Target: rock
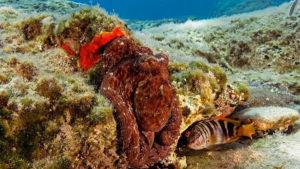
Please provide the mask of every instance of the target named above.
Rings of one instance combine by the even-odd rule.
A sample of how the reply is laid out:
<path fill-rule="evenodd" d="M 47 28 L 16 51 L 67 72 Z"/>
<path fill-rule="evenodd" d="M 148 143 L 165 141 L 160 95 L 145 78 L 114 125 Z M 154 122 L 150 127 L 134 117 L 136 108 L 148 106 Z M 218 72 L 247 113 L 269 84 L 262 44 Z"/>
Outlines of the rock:
<path fill-rule="evenodd" d="M 231 118 L 237 119 L 241 121 L 250 120 L 254 122 L 254 127 L 258 132 L 259 130 L 258 135 L 260 135 L 260 131 L 287 131 L 291 128 L 289 127 L 295 125 L 295 121 L 299 119 L 299 112 L 296 110 L 284 107 L 279 107 L 271 106 L 269 107 L 261 107 L 251 108 L 245 109 L 232 115 Z"/>
<path fill-rule="evenodd" d="M 256 107 L 260 107 L 277 106 L 284 107 L 293 103 L 293 102 L 297 103 L 297 99 L 293 94 L 289 93 L 288 89 L 285 87 L 278 85 L 270 84 L 266 84 L 255 82 L 250 82 L 249 85 L 249 97 L 246 102 L 245 102 L 236 109 L 236 111 L 239 111 L 247 108 Z"/>

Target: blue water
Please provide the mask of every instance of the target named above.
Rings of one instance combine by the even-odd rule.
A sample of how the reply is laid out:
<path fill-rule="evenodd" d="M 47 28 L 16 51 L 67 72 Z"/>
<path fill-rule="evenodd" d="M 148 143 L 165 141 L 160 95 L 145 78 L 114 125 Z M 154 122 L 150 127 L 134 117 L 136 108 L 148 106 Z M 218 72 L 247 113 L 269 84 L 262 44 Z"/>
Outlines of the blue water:
<path fill-rule="evenodd" d="M 231 15 L 236 13 L 249 12 L 254 10 L 266 8 L 266 7 L 278 5 L 289 0 L 89 0 L 91 1 L 83 0 L 73 0 L 73 1 L 87 4 L 92 5 L 100 4 L 100 6 L 110 13 L 114 13 L 118 14 L 121 18 L 126 19 L 153 20 L 167 18 L 180 18 L 195 17 L 200 19 L 204 19 L 224 15 Z"/>

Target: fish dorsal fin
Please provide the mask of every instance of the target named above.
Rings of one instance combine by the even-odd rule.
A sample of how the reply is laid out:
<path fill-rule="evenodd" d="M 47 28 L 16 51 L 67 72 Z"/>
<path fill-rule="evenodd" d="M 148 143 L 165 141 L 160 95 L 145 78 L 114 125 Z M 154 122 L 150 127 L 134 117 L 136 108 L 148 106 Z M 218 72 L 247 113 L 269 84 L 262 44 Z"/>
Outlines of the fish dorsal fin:
<path fill-rule="evenodd" d="M 238 129 L 238 136 L 245 136 L 250 138 L 251 139 L 252 139 L 252 135 L 255 134 L 255 130 L 253 125 L 254 123 L 253 121 L 252 123 L 243 125 Z"/>
<path fill-rule="evenodd" d="M 214 120 L 217 120 L 226 121 L 235 125 L 236 126 L 240 126 L 241 124 L 241 122 L 239 121 L 227 118 L 224 118 L 219 116 Z"/>

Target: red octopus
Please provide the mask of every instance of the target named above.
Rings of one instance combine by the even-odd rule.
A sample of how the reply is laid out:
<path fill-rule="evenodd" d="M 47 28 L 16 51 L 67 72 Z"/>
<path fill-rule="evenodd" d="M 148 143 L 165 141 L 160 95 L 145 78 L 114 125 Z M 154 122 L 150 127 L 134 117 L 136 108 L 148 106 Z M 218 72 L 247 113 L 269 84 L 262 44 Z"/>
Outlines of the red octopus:
<path fill-rule="evenodd" d="M 171 145 L 177 140 L 182 117 L 178 107 L 176 92 L 171 83 L 168 71 L 168 57 L 163 54 L 153 55 L 153 53 L 149 48 L 138 46 L 131 40 L 125 37 L 119 28 L 115 28 L 111 33 L 106 33 L 98 35 L 90 42 L 82 46 L 80 50 L 80 65 L 85 71 L 96 64 L 101 58 L 100 81 L 100 92 L 111 101 L 115 109 L 115 113 L 119 126 L 120 131 L 119 133 L 122 145 L 121 148 L 126 154 L 129 168 L 141 168 L 152 166 L 167 156 Z M 71 55 L 76 55 L 67 45 L 63 44 L 63 48 Z"/>
<path fill-rule="evenodd" d="M 181 122 L 181 114 L 178 107 L 176 92 L 171 83 L 168 71 L 168 57 L 163 54 L 153 55 L 153 53 L 149 48 L 137 46 L 134 42 L 125 37 L 121 37 L 115 39 L 106 45 L 103 50 L 99 55 L 101 59 L 101 74 L 103 78 L 100 88 L 101 93 L 111 101 L 115 109 L 115 113 L 119 126 L 120 132 L 119 132 L 122 145 L 121 148 L 126 154 L 129 168 L 136 168 L 149 167 L 163 159 L 168 155 L 170 147 L 177 139 L 179 135 L 179 130 Z"/>

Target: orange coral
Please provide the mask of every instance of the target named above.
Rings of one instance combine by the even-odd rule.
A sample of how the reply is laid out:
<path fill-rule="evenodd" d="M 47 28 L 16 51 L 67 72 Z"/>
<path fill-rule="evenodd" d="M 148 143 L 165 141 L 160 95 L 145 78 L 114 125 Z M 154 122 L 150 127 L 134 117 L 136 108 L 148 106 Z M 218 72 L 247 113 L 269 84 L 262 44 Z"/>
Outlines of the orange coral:
<path fill-rule="evenodd" d="M 80 62 L 79 60 L 80 67 L 82 67 L 84 71 L 86 71 L 90 68 L 94 66 L 100 59 L 99 55 L 96 55 L 97 52 L 100 47 L 105 45 L 112 40 L 117 37 L 120 37 L 125 36 L 119 27 L 115 27 L 111 33 L 103 33 L 99 35 L 96 35 L 91 42 L 87 42 L 86 44 L 81 47 L 80 52 Z"/>

